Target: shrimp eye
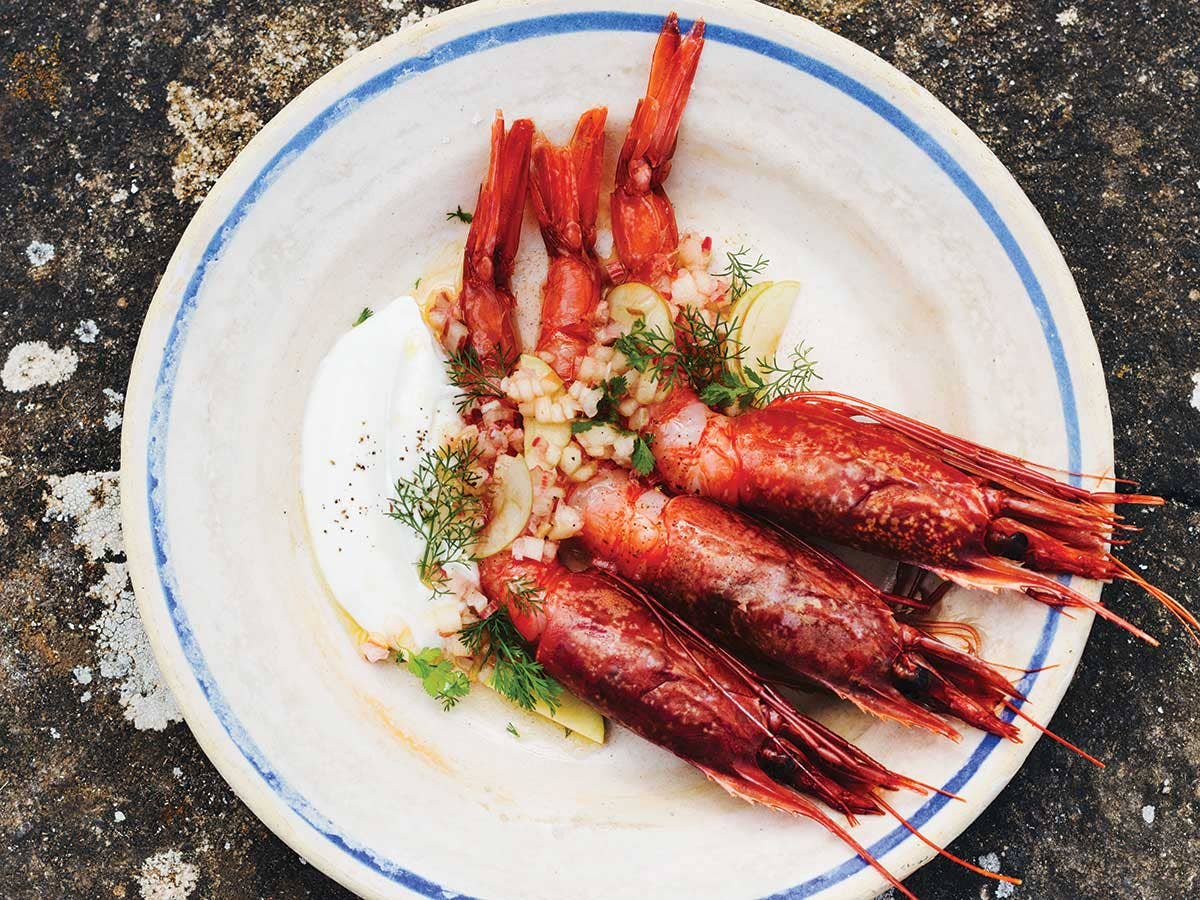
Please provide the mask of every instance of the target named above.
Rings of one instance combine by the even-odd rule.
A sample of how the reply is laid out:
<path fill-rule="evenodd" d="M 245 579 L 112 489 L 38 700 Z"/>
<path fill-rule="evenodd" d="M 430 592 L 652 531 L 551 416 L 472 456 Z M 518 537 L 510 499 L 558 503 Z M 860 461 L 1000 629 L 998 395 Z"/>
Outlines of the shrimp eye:
<path fill-rule="evenodd" d="M 1019 530 L 1009 535 L 993 539 L 989 548 L 992 552 L 1002 557 L 1016 561 L 1023 561 L 1029 546 L 1029 537 Z"/>
<path fill-rule="evenodd" d="M 911 672 L 905 673 L 897 673 L 900 677 L 898 687 L 902 694 L 911 699 L 924 695 L 927 691 L 932 681 L 932 674 L 926 667 L 918 665 Z"/>

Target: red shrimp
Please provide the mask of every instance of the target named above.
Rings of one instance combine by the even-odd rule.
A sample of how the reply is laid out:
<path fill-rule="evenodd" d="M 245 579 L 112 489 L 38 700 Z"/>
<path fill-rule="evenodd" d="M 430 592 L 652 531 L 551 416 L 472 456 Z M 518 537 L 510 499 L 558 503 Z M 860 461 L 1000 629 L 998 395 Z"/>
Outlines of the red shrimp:
<path fill-rule="evenodd" d="M 995 715 L 998 705 L 1021 696 L 1008 680 L 979 660 L 897 620 L 889 604 L 906 600 L 888 596 L 830 555 L 736 511 L 701 497 L 667 495 L 631 480 L 623 471 L 610 467 L 567 497 L 583 519 L 582 541 L 596 563 L 641 586 L 700 631 L 742 658 L 755 661 L 766 676 L 786 682 L 820 685 L 873 714 L 957 739 L 959 735 L 942 717 L 947 714 L 992 733 L 1019 741 L 1017 727 Z"/>
<path fill-rule="evenodd" d="M 614 246 L 626 279 L 653 282 L 669 272 L 679 240 L 674 211 L 662 185 L 669 173 L 682 115 L 698 65 L 704 41 L 705 22 L 697 20 L 686 38 L 681 38 L 677 14 L 672 12 L 664 21 L 654 52 L 646 95 L 638 104 L 617 162 L 615 185 L 611 198 L 611 215 Z"/>
<path fill-rule="evenodd" d="M 537 351 L 549 355 L 552 367 L 564 378 L 573 378 L 577 363 L 593 339 L 595 313 L 601 297 L 602 269 L 595 256 L 596 222 L 607 110 L 601 106 L 583 113 L 571 139 L 565 147 L 555 147 L 539 132 L 533 140 L 530 192 L 550 261 L 543 293 L 542 322 Z"/>
<path fill-rule="evenodd" d="M 534 128 L 529 118 L 516 120 L 506 135 L 502 114 L 497 112 L 491 131 L 491 152 L 488 170 L 480 189 L 464 252 L 462 290 L 452 305 L 452 317 L 465 326 L 458 344 L 463 342 L 472 347 L 482 361 L 515 361 L 519 348 L 513 317 L 515 301 L 511 288 L 511 278 L 519 243 L 528 179 L 530 154 Z"/>
<path fill-rule="evenodd" d="M 800 393 L 733 417 L 709 409 L 690 390 L 681 387 L 651 410 L 647 433 L 653 437 L 657 470 L 671 490 L 703 495 L 766 516 L 803 534 L 815 535 L 925 568 L 957 584 L 990 590 L 1017 589 L 1051 605 L 1086 607 L 1151 643 L 1156 641 L 1106 607 L 1054 579 L 1056 573 L 1106 580 L 1119 578 L 1138 584 L 1159 600 L 1193 632 L 1200 624 L 1184 607 L 1114 558 L 1106 547 L 1114 529 L 1126 527 L 1108 505 L 1118 503 L 1160 504 L 1159 497 L 1090 491 L 1060 482 L 1034 464 L 951 435 L 873 404 L 832 393 Z"/>
<path fill-rule="evenodd" d="M 835 393 L 807 393 L 781 398 L 764 408 L 732 418 L 708 409 L 687 388 L 679 388 L 652 410 L 647 432 L 653 439 L 659 472 L 671 490 L 701 494 L 766 516 L 790 528 L 923 567 L 961 585 L 989 590 L 1016 589 L 1050 605 L 1088 608 L 1153 644 L 1155 640 L 1102 605 L 1051 577 L 1065 574 L 1105 580 L 1121 579 L 1136 583 L 1160 601 L 1200 642 L 1200 623 L 1186 608 L 1113 557 L 1108 549 L 1114 530 L 1127 528 L 1109 507 L 1117 503 L 1161 504 L 1159 497 L 1091 491 L 1059 482 L 1040 466 L 951 435 L 868 402 Z M 615 246 L 622 267 L 634 277 L 651 282 L 668 265 L 679 236 L 673 209 L 663 189 L 679 123 L 699 57 L 703 30 L 680 42 L 677 22 L 667 19 L 656 49 L 647 98 L 640 102 L 619 161 L 612 209 Z"/>
<path fill-rule="evenodd" d="M 893 810 L 880 792 L 905 788 L 924 793 L 927 786 L 892 772 L 818 722 L 800 714 L 733 657 L 708 642 L 649 597 L 597 572 L 572 572 L 557 562 L 517 560 L 505 552 L 480 561 L 481 587 L 490 600 L 506 609 L 547 674 L 617 723 L 688 762 L 734 796 L 814 820 L 836 835 L 908 898 L 916 898 L 814 800 L 844 814 L 852 825 L 857 815 L 890 813 L 936 851 L 980 874 L 987 874 L 930 843 Z M 537 585 L 539 601 L 535 609 L 516 601 L 510 584 Z"/>

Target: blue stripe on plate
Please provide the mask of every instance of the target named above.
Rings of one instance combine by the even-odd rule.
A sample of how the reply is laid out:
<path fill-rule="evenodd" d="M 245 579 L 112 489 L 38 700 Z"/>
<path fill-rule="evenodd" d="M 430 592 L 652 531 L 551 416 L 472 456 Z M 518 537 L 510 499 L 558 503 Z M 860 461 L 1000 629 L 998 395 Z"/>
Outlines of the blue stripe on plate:
<path fill-rule="evenodd" d="M 370 869 L 422 895 L 441 899 L 455 894 L 352 841 L 281 778 L 231 710 L 206 663 L 189 622 L 171 566 L 165 512 L 165 456 L 174 382 L 189 325 L 207 269 L 217 260 L 254 203 L 269 189 L 276 178 L 321 135 L 361 104 L 400 83 L 453 61 L 496 46 L 556 35 L 593 31 L 657 32 L 661 26 L 661 15 L 620 12 L 592 12 L 544 16 L 490 27 L 447 42 L 418 57 L 405 60 L 371 78 L 322 111 L 292 137 L 263 168 L 209 241 L 201 260 L 188 283 L 166 341 L 151 411 L 148 446 L 148 491 L 153 550 L 167 606 L 184 654 L 213 712 L 245 759 L 288 807 L 335 846 Z M 830 85 L 885 119 L 928 155 L 967 198 L 995 236 L 1019 276 L 1040 323 L 1057 379 L 1068 446 L 1068 469 L 1081 469 L 1079 422 L 1072 380 L 1060 336 L 1043 290 L 1014 235 L 979 185 L 933 136 L 882 95 L 833 66 L 784 45 L 741 30 L 710 24 L 707 34 L 708 41 L 733 46 L 779 62 Z M 867 866 L 861 858 L 853 856 L 834 868 L 773 897 L 778 898 L 807 898 L 840 882 Z M 962 790 L 1000 741 L 998 737 L 985 735 L 966 763 L 941 787 L 952 794 Z M 1027 669 L 1042 667 L 1057 632 L 1058 614 L 1049 610 L 1037 646 Z M 915 840 L 904 827 L 898 827 L 868 848 L 878 859 L 905 840 Z M 939 794 L 922 805 L 910 820 L 921 827 L 950 801 Z M 1038 678 L 1032 673 L 1021 680 L 1020 689 L 1027 694 Z"/>

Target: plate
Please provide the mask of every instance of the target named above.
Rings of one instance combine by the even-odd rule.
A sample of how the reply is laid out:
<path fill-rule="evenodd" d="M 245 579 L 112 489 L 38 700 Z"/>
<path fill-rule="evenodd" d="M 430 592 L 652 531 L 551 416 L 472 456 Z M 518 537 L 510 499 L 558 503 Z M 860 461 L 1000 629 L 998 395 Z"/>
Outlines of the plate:
<path fill-rule="evenodd" d="M 619 730 L 599 749 L 568 740 L 480 691 L 447 715 L 401 670 L 362 663 L 338 625 L 311 557 L 298 490 L 299 438 L 306 395 L 318 361 L 361 310 L 403 293 L 445 245 L 465 234 L 444 212 L 472 204 L 485 161 L 491 112 L 531 116 L 552 137 L 563 140 L 580 110 L 602 102 L 610 107 L 608 166 L 644 86 L 652 43 L 667 5 L 551 1 L 478 3 L 428 20 L 357 54 L 294 99 L 244 150 L 203 203 L 170 261 L 143 327 L 129 386 L 122 451 L 123 518 L 133 583 L 158 660 L 196 738 L 248 807 L 307 860 L 365 897 L 614 898 L 637 897 L 868 897 L 885 887 L 878 875 L 818 827 L 728 798 L 682 762 Z M 744 242 L 773 260 L 766 277 L 800 279 L 805 286 L 788 332 L 814 346 L 826 387 L 864 396 L 990 445 L 1072 471 L 1111 471 L 1111 424 L 1096 346 L 1071 276 L 1046 228 L 1013 179 L 970 131 L 925 91 L 871 54 L 807 22 L 747 1 L 676 3 L 683 18 L 706 17 L 709 37 L 668 186 L 682 223 L 731 246 Z M 817 712 L 886 764 L 962 797 L 898 795 L 892 799 L 932 840 L 947 843 L 979 814 L 1021 766 L 1037 734 L 1016 745 L 969 731 L 959 744 L 860 717 L 828 701 L 813 704 Z M 1061 617 L 1032 602 L 955 592 L 952 612 L 982 629 L 988 659 L 1029 668 L 1056 667 L 1024 679 L 1031 714 L 1048 721 L 1070 681 L 1090 627 L 1090 616 Z M 899 877 L 922 865 L 931 852 L 891 820 L 864 820 L 855 834 Z M 518 289 L 525 306 L 536 302 L 542 250 L 532 229 L 524 240 Z"/>

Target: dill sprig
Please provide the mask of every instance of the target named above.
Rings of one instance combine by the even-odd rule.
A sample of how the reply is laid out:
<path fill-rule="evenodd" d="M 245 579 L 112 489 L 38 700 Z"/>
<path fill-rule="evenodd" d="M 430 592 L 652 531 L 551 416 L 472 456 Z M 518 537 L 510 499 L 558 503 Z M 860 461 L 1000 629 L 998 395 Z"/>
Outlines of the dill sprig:
<path fill-rule="evenodd" d="M 711 407 L 732 408 L 735 412 L 761 407 L 782 396 L 807 390 L 812 380 L 821 378 L 816 372 L 816 364 L 810 357 L 811 349 L 803 344 L 793 349 L 786 364 L 780 366 L 776 359 L 758 359 L 754 366 L 743 364 L 740 377 L 732 368 L 726 368 L 717 380 L 704 387 L 699 393 L 700 400 Z"/>
<path fill-rule="evenodd" d="M 459 632 L 461 642 L 480 667 L 493 664 L 492 688 L 526 710 L 533 710 L 540 700 L 555 712 L 559 706 L 562 687 L 545 673 L 544 668 L 529 655 L 519 631 L 513 623 L 507 609 L 502 607 L 488 617 L 466 625 Z"/>
<path fill-rule="evenodd" d="M 742 347 L 733 337 L 734 321 L 717 316 L 711 324 L 700 310 L 685 306 L 675 326 L 673 338 L 667 335 L 660 326 L 650 329 L 643 319 L 637 319 L 630 331 L 617 339 L 613 347 L 624 354 L 632 367 L 644 374 L 648 373 L 665 389 L 670 390 L 677 381 L 684 381 L 696 392 L 718 379 L 722 371 L 741 356 Z"/>
<path fill-rule="evenodd" d="M 453 562 L 468 562 L 471 558 L 483 511 L 483 499 L 474 491 L 482 477 L 475 467 L 479 454 L 474 441 L 466 441 L 456 445 L 440 447 L 424 454 L 411 477 L 397 481 L 394 496 L 390 501 L 388 515 L 404 523 L 423 541 L 424 548 L 417 564 L 422 581 L 437 590 L 443 580 L 442 567 Z"/>
<path fill-rule="evenodd" d="M 746 246 L 742 246 L 736 251 L 727 253 L 727 268 L 717 274 L 718 277 L 729 279 L 731 299 L 735 301 L 741 297 L 751 286 L 753 277 L 762 274 L 770 262 L 759 253 L 753 262 L 750 261 L 751 251 Z"/>
<path fill-rule="evenodd" d="M 373 314 L 373 310 L 368 307 L 364 307 L 355 321 L 352 327 L 356 327 L 362 324 L 370 318 Z"/>
<path fill-rule="evenodd" d="M 458 205 L 455 210 L 446 213 L 446 220 L 449 221 L 456 219 L 464 223 L 470 224 L 473 220 L 473 214 L 462 209 L 461 205 Z"/>
<path fill-rule="evenodd" d="M 741 411 L 753 407 L 761 407 L 779 397 L 807 389 L 812 380 L 819 379 L 809 346 L 802 345 L 794 349 L 784 363 L 760 358 L 752 365 L 741 362 L 746 349 L 734 336 L 736 322 L 719 316 L 711 323 L 697 310 L 685 308 L 676 326 L 674 341 L 660 328 L 650 329 L 639 319 L 630 331 L 615 342 L 614 347 L 624 354 L 633 368 L 656 379 L 669 390 L 677 380 L 687 383 L 707 405 Z"/>
<path fill-rule="evenodd" d="M 405 666 L 414 675 L 421 679 L 424 690 L 431 697 L 441 702 L 444 710 L 448 711 L 470 692 L 470 682 L 466 674 L 454 667 L 453 663 L 444 655 L 441 649 L 427 646 L 418 652 L 411 652 L 407 655 L 402 651 L 397 652 L 397 664 Z"/>
<path fill-rule="evenodd" d="M 473 346 L 467 345 L 461 350 L 450 354 L 446 364 L 449 379 L 459 392 L 455 399 L 459 414 L 464 413 L 474 402 L 497 398 L 504 398 L 505 394 L 499 384 L 512 367 L 514 361 L 509 354 L 502 352 L 493 360 L 482 360 Z"/>
<path fill-rule="evenodd" d="M 506 596 L 511 603 L 519 612 L 526 614 L 540 611 L 544 602 L 544 596 L 543 589 L 539 586 L 529 576 L 522 576 L 509 580 L 505 585 Z"/>
<path fill-rule="evenodd" d="M 506 731 L 510 734 L 516 738 L 520 738 L 520 733 L 516 728 L 513 723 L 509 722 L 506 727 Z"/>

